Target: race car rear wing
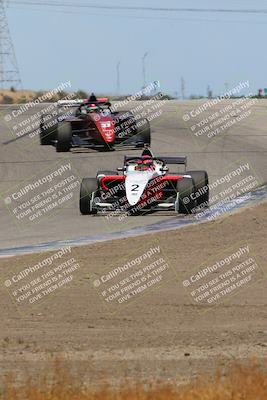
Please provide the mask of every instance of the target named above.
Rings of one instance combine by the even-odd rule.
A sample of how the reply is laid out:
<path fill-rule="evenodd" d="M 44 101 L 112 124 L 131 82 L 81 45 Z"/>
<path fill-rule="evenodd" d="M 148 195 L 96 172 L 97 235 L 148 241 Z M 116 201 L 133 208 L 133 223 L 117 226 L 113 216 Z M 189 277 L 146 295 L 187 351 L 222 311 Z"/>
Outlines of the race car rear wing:
<path fill-rule="evenodd" d="M 76 99 L 74 100 L 60 100 L 57 102 L 57 106 L 60 107 L 78 107 L 84 103 L 84 100 L 82 99 Z"/>
<path fill-rule="evenodd" d="M 109 103 L 110 102 L 109 98 L 103 98 L 105 97 L 101 98 L 97 98 L 97 102 L 100 103 Z"/>
<path fill-rule="evenodd" d="M 177 157 L 161 156 L 156 157 L 160 159 L 166 164 L 169 165 L 183 165 L 187 166 L 187 157 Z"/>
<path fill-rule="evenodd" d="M 78 107 L 84 104 L 90 103 L 88 99 L 74 99 L 72 100 L 60 100 L 57 102 L 57 106 L 60 107 Z M 97 100 L 96 102 L 92 102 L 92 104 L 110 104 L 109 102 L 109 98 L 97 98 Z"/>
<path fill-rule="evenodd" d="M 178 157 L 160 156 L 157 156 L 152 158 L 153 159 L 159 159 L 163 161 L 166 165 L 183 165 L 187 166 L 187 157 Z M 124 163 L 128 162 L 129 161 L 139 159 L 140 159 L 141 161 L 142 157 L 128 156 L 126 155 L 124 158 Z"/>

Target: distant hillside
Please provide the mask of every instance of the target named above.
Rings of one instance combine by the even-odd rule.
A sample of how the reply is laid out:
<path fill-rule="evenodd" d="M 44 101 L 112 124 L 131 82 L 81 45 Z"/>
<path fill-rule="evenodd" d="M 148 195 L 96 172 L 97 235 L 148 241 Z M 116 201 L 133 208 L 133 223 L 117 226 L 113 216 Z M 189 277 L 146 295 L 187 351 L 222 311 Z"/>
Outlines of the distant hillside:
<path fill-rule="evenodd" d="M 40 98 L 47 93 L 50 91 L 44 91 L 22 90 L 20 91 L 4 89 L 0 90 L 0 104 L 20 104 L 29 102 Z M 83 99 L 88 98 L 90 94 L 82 90 L 78 90 L 77 92 L 73 93 L 69 93 L 62 91 L 52 97 L 48 102 L 55 102 L 59 100 L 68 98 L 77 99 Z M 112 101 L 119 101 L 124 100 L 131 96 L 131 94 L 121 95 L 114 95 L 103 93 L 96 93 L 96 97 L 108 97 Z M 172 96 L 165 95 L 160 98 L 163 99 L 172 99 Z M 142 96 L 139 100 L 149 100 L 151 97 Z"/>
<path fill-rule="evenodd" d="M 3 104 L 22 103 L 30 101 L 36 98 L 37 92 L 28 90 L 22 91 L 15 91 L 4 89 L 0 89 L 0 103 Z"/>

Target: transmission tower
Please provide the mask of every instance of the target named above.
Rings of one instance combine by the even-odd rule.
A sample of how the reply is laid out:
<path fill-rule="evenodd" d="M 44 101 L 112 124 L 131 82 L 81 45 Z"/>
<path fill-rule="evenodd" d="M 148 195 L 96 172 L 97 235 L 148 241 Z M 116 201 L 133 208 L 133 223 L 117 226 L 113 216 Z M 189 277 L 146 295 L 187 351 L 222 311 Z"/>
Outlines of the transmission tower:
<path fill-rule="evenodd" d="M 6 5 L 6 0 L 0 0 L 0 88 L 4 89 L 5 88 L 13 87 L 19 90 L 22 86 L 19 70 L 15 54 L 15 51 L 10 33 L 5 9 Z"/>

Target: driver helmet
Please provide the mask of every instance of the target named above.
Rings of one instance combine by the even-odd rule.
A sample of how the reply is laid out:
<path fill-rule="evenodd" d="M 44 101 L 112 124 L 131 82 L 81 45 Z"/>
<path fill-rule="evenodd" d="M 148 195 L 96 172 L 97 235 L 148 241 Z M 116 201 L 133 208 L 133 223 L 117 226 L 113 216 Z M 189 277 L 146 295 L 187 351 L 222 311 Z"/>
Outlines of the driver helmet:
<path fill-rule="evenodd" d="M 99 109 L 97 105 L 95 104 L 90 104 L 86 106 L 86 108 L 87 112 L 92 113 L 97 112 Z"/>
<path fill-rule="evenodd" d="M 141 171 L 148 170 L 154 170 L 155 168 L 153 161 L 154 160 L 150 157 L 152 156 L 144 155 L 146 156 L 142 156 L 142 159 L 138 161 L 137 171 L 138 170 L 143 170 Z"/>
<path fill-rule="evenodd" d="M 93 92 L 92 92 L 88 100 L 90 101 L 88 102 L 97 102 L 97 98 Z"/>

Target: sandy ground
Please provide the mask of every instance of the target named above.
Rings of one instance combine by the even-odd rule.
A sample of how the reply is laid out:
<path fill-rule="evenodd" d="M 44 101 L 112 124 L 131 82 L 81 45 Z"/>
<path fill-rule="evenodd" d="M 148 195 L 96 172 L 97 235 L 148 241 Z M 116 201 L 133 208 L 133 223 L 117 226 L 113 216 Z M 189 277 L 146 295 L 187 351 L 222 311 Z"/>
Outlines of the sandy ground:
<path fill-rule="evenodd" d="M 0 259 L 1 286 L 0 291 L 1 311 L 0 354 L 0 368 L 2 377 L 9 371 L 13 372 L 19 381 L 27 372 L 36 376 L 56 357 L 63 358 L 84 381 L 97 383 L 107 379 L 114 384 L 124 377 L 146 380 L 152 378 L 175 379 L 179 382 L 184 382 L 201 373 L 214 371 L 216 367 L 224 367 L 234 360 L 242 360 L 255 356 L 264 359 L 267 354 L 267 310 L 266 277 L 267 202 L 258 206 L 215 221 L 174 231 L 103 243 L 73 249 L 72 254 L 80 268 L 73 272 L 73 280 L 33 304 L 26 301 L 18 302 L 15 290 L 30 282 L 31 289 L 36 286 L 33 280 L 42 272 L 24 278 L 8 287 L 7 279 L 11 279 L 27 267 L 36 265 L 51 254 L 31 255 Z M 249 257 L 255 259 L 257 266 L 250 280 L 235 290 L 224 295 L 212 304 L 197 302 L 190 293 L 193 286 L 185 288 L 182 283 L 202 270 L 204 266 L 212 265 L 244 248 L 249 248 Z M 112 301 L 108 302 L 104 292 L 120 281 L 119 286 L 123 286 L 121 279 L 126 278 L 152 262 L 153 257 L 132 268 L 118 278 L 110 278 L 109 283 L 103 283 L 114 269 L 142 256 L 157 247 L 169 268 L 162 276 L 162 280 L 125 302 Z M 208 280 L 220 278 L 232 265 L 210 273 Z M 42 268 L 43 275 L 54 267 L 62 263 L 63 259 L 52 262 L 52 266 Z M 235 267 L 245 260 L 240 258 L 233 263 Z"/>

